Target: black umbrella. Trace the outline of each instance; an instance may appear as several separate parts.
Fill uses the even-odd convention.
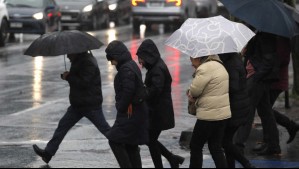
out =
[[[238,18],[253,26],[259,31],[270,33],[286,37],[291,38],[299,34],[299,29],[298,25],[295,20],[295,14],[299,12],[294,8],[288,7],[281,2],[277,0],[220,0],[229,11],[233,15]]]
[[[30,56],[36,57],[37,56],[55,56],[80,53],[96,49],[99,49],[102,45],[103,47],[103,43],[98,40],[94,37],[84,32],[83,32],[75,30],[73,31],[67,31],[57,32],[46,34],[35,40],[26,51],[24,54]]]

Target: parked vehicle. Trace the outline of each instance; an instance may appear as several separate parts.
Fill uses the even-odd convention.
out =
[[[110,23],[109,16],[109,7],[107,1],[103,0],[57,0],[57,3],[60,5],[62,13],[62,25],[63,29],[86,29],[84,28],[90,29],[97,30],[101,28],[106,28],[108,27]]]
[[[131,0],[108,0],[109,8],[110,14],[109,12],[110,21],[116,22],[114,23],[117,25],[118,25],[123,22],[127,24],[130,24],[131,20],[132,13]]]
[[[5,42],[7,38],[8,21],[8,17],[9,18],[6,6],[4,2],[4,0],[0,0],[0,47],[1,47],[5,46]]]
[[[216,0],[193,0],[196,2],[197,6],[197,17],[208,17],[216,15],[218,10],[218,1]]]
[[[9,15],[10,20],[9,21],[9,27],[8,32],[13,34],[15,33],[38,34],[44,34],[50,32],[56,31],[61,29],[61,23],[60,21],[61,15],[59,7],[54,0],[5,0],[7,7]]]
[[[196,4],[194,0],[131,0],[132,6],[133,23],[133,27],[135,31],[139,31],[140,25],[142,23],[146,23],[144,24],[149,25],[153,23],[163,23],[167,24],[167,26],[170,24],[175,24],[176,26],[180,26],[186,19],[190,18],[194,18],[197,16],[196,11]]]

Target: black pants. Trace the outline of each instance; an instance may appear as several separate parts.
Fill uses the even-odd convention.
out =
[[[117,143],[110,141],[109,142],[110,146],[119,164],[120,168],[142,168],[142,163],[140,154],[140,150],[138,145],[134,146],[135,145],[129,145]]]
[[[190,168],[202,168],[203,166],[203,149],[204,145],[208,142],[208,146],[213,159],[217,168],[227,168],[227,164],[226,160],[222,146],[227,120],[211,122],[210,121],[206,121],[198,120],[195,126],[192,137],[190,146],[191,150],[191,155]]]
[[[173,154],[163,145],[158,141],[158,139],[162,131],[160,130],[150,130],[149,133],[150,138],[150,142],[148,146],[150,151],[153,162],[155,166],[155,168],[163,168],[162,158],[162,154],[169,162],[172,158]]]
[[[277,124],[278,124],[288,129],[292,128],[294,124],[293,121],[288,118],[288,117],[273,109],[273,111]],[[273,107],[276,101],[280,95],[280,94],[284,92],[281,90],[270,90],[270,103],[272,106]],[[264,133],[264,142],[267,143],[268,143],[270,138],[267,132],[265,130]]]
[[[251,111],[250,116],[251,116],[246,125],[241,127],[238,131],[236,135],[236,144],[245,147],[245,144],[249,138],[254,120],[256,110],[258,110],[259,117],[260,117],[262,122],[263,130],[268,133],[270,139],[268,143],[270,149],[280,150],[279,139],[279,134],[278,129],[276,124],[276,120],[273,113],[272,106],[270,103],[270,84],[264,83],[256,83],[253,78],[249,78],[247,84],[249,88],[250,98],[252,107],[250,113]]]
[[[97,128],[104,136],[110,129],[111,128],[107,122],[103,114],[102,107],[98,110],[93,111],[89,112],[85,112],[79,111],[69,106],[68,110],[64,116],[60,121],[58,127],[55,132],[52,139],[50,140],[45,149],[48,153],[54,156],[58,150],[61,143],[66,135],[70,129],[84,117],[88,118]]]
[[[224,148],[226,156],[228,167],[229,168],[235,168],[235,160],[237,160],[243,167],[247,167],[250,163],[248,159],[243,155],[238,147],[233,143],[233,139],[239,127],[235,127],[227,126],[226,128],[225,135],[223,143]]]

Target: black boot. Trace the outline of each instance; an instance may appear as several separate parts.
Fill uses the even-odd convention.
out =
[[[179,166],[183,164],[185,160],[186,159],[182,157],[177,155],[173,155],[171,160],[169,161],[170,163],[171,168],[179,168]]]
[[[295,139],[296,135],[299,130],[299,124],[293,121],[290,123],[292,123],[291,127],[287,128],[287,130],[290,136],[289,141],[288,139],[287,144],[290,144]]]
[[[51,155],[44,150],[40,149],[37,145],[33,145],[33,148],[36,154],[41,157],[43,161],[47,164],[51,161],[52,157],[52,155]]]

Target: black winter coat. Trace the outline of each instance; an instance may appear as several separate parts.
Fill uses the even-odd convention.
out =
[[[232,117],[230,121],[230,126],[237,127],[238,127],[245,124],[248,120],[250,115],[250,100],[248,92],[246,75],[246,71],[243,65],[241,58],[238,54],[230,53],[232,54],[224,54],[220,55],[220,57],[229,75],[229,92],[231,108],[232,113]]]
[[[174,112],[171,92],[173,91],[171,87],[172,83],[172,78],[167,66],[161,58],[160,54],[156,46],[152,40],[145,40],[142,44],[138,50],[137,55],[141,58],[146,62],[145,66],[148,70],[146,76],[145,83],[147,91],[147,103],[149,108],[150,116],[150,129],[155,130],[166,130],[174,128],[175,126]]]
[[[143,86],[142,79],[142,75],[140,70],[136,63],[133,61],[129,52],[125,45],[121,42],[117,41],[113,41],[108,47],[106,51],[108,60],[115,60],[119,62],[117,68],[118,72],[115,78],[114,85],[116,96],[115,98],[116,102],[117,115],[115,123],[111,130],[107,133],[107,137],[109,140],[117,143],[133,145],[143,145],[148,143],[148,111],[145,102],[138,104],[132,104],[133,112],[131,117],[128,116],[128,109],[138,89],[138,87]]]
[[[245,64],[247,64],[248,60],[250,61],[254,68],[256,72],[253,77],[256,82],[262,82],[271,83],[279,81],[280,62],[279,58],[277,54],[276,37],[277,39],[276,35],[271,34],[267,33],[259,32],[254,38],[250,40],[246,48],[247,48],[247,52],[245,54]]]
[[[69,97],[71,105],[73,108],[84,111],[90,111],[98,109],[102,106],[103,98],[102,94],[101,81],[101,77],[99,68],[96,59],[90,54],[86,53],[81,56],[77,57],[71,64],[70,73],[66,80],[67,80],[70,86],[70,93]]]

